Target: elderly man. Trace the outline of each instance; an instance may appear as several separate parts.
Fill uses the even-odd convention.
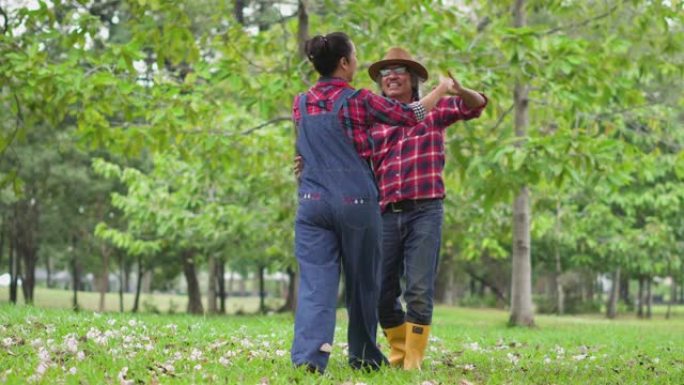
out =
[[[434,289],[440,249],[445,191],[442,175],[445,162],[444,147],[445,128],[459,120],[467,120],[479,117],[488,100],[483,95],[462,86],[454,79],[457,92],[456,96],[441,99],[436,108],[427,115],[424,121],[413,127],[404,127],[376,124],[372,129],[374,148],[372,163],[380,192],[383,227],[382,273],[379,307],[379,320],[390,345],[389,364],[407,369],[420,369],[430,332],[432,318]],[[396,47],[390,49],[384,59],[369,66],[369,75],[379,86],[385,96],[406,103],[418,100],[420,82],[428,79],[428,71],[405,50]],[[406,303],[405,312],[400,301],[402,293],[400,281],[405,276],[404,299]]]
[[[434,290],[441,240],[445,191],[442,175],[445,162],[444,149],[444,130],[456,121],[478,118],[488,101],[483,95],[460,85],[454,78],[456,96],[441,99],[433,110],[417,125],[408,127],[374,124],[371,130],[373,146],[372,166],[379,189],[383,223],[382,248],[381,285],[379,307],[379,320],[390,345],[389,361],[391,365],[411,369],[420,369],[431,328]],[[380,87],[384,96],[407,104],[419,99],[419,84],[428,78],[428,71],[405,50],[397,47],[389,49],[384,59],[369,66],[369,75]],[[403,295],[407,307],[405,312],[400,301],[402,294],[400,282],[404,276],[406,285]],[[295,163],[295,174],[299,174],[304,166],[298,158]]]

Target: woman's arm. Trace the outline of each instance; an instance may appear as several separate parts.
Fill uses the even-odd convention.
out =
[[[361,99],[365,105],[361,109],[365,114],[367,119],[360,119],[365,120],[371,124],[378,123],[403,126],[412,126],[423,120],[428,112],[435,108],[440,99],[448,93],[453,93],[455,90],[452,80],[447,78],[441,78],[439,85],[419,101],[408,104],[401,103],[397,101],[377,95],[367,90],[361,90]]]

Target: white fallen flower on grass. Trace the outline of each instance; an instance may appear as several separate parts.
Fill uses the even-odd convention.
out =
[[[134,385],[134,381],[126,379],[126,376],[128,371],[128,367],[125,367],[121,369],[117,376],[120,385]]]
[[[508,360],[514,365],[517,365],[520,359],[520,358],[519,354],[515,353],[508,353],[507,356]]]
[[[572,356],[573,360],[577,361],[581,361],[587,358],[587,354],[578,354],[580,355],[576,355]]]
[[[78,352],[78,341],[75,336],[74,334],[69,334],[64,337],[64,344],[66,351],[73,354]]]
[[[8,348],[14,345],[14,339],[11,337],[7,337],[2,340],[2,343],[5,348]]]
[[[470,343],[466,343],[465,346],[467,349],[475,351],[480,351],[481,349],[478,342],[474,342]]]
[[[42,362],[50,361],[50,353],[45,348],[41,347],[40,348],[38,354],[39,360]]]
[[[192,361],[196,361],[202,358],[203,352],[195,348],[193,348],[189,358]]]

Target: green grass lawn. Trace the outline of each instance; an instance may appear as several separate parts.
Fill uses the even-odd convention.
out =
[[[680,317],[670,320],[636,320],[632,318],[609,322],[599,317],[566,317],[538,316],[536,329],[506,328],[507,313],[502,311],[439,307],[434,317],[433,334],[422,373],[387,368],[375,373],[355,372],[346,366],[346,314],[340,310],[335,344],[327,372],[322,377],[291,368],[289,356],[293,320],[292,315],[195,317],[181,314],[173,315],[96,313],[37,308],[0,304],[0,383],[15,384],[35,383],[46,384],[310,384],[356,385],[361,384],[457,384],[463,380],[478,384],[684,384],[684,320]],[[387,345],[380,339],[385,351]]]
[[[182,313],[186,311],[187,301],[187,295],[181,295],[158,293],[152,294],[141,294],[139,308],[140,312],[159,312],[163,313],[176,312]],[[34,294],[35,306],[42,308],[71,309],[73,296],[71,291],[66,290],[37,287]],[[229,297],[226,301],[226,310],[228,314],[243,313],[256,313],[259,305],[258,297]],[[99,310],[99,293],[79,291],[77,295],[79,305],[81,309],[95,311]],[[105,312],[119,312],[119,293],[106,293],[105,298]],[[134,293],[124,293],[124,311],[130,311],[134,302]],[[282,305],[283,299],[267,298],[267,308],[274,309]],[[8,303],[9,291],[8,287],[0,287],[0,304]],[[23,305],[23,296],[19,288],[19,303]],[[204,304],[206,310],[206,302]]]

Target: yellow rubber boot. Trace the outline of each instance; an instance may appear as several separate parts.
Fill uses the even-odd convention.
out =
[[[408,322],[406,324],[406,336],[404,364],[404,370],[420,369],[428,342],[431,326],[429,325],[421,325]]]
[[[391,366],[399,367],[403,367],[404,363],[405,350],[406,328],[406,323],[392,328],[384,329],[383,330],[384,335],[386,336],[390,346],[390,353],[388,359]]]

